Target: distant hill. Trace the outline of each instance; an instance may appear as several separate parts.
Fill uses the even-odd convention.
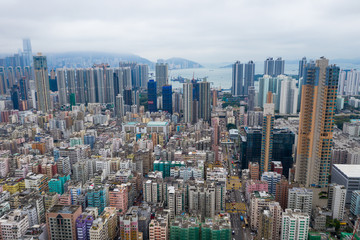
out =
[[[187,59],[179,58],[174,58],[176,57],[165,60],[166,64],[167,62],[169,66],[169,69],[178,69],[195,68],[202,68],[204,67],[200,64],[196,62]]]
[[[64,53],[45,53],[48,59],[48,63],[49,67],[53,68],[60,67],[91,67],[94,63],[98,64],[103,63],[108,63],[112,67],[118,67],[120,61],[136,62],[143,64],[148,64],[150,68],[154,68],[154,63],[147,59],[134,54],[130,54],[126,53],[122,54],[113,53],[97,52],[68,52]]]

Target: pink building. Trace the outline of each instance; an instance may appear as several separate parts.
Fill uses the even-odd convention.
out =
[[[126,185],[124,184],[120,185],[117,185],[115,188],[109,189],[109,203],[110,207],[114,207],[118,210],[122,210],[121,213],[126,213],[128,206],[128,190]]]
[[[259,191],[259,192],[263,191],[268,192],[268,183],[266,181],[254,180],[247,180],[245,184],[245,188],[246,194],[247,199],[250,199],[251,193],[253,193],[255,191]]]
[[[5,178],[9,172],[9,160],[6,156],[5,158],[0,158],[0,176],[1,178]]]
[[[71,195],[67,193],[64,194],[59,197],[59,201],[58,204],[61,205],[71,205]]]

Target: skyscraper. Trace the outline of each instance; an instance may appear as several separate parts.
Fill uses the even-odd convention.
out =
[[[266,75],[273,76],[274,74],[274,59],[271,57],[267,58],[264,62],[264,75]]]
[[[134,71],[135,75],[135,83],[137,88],[145,89],[147,88],[148,76],[148,65],[144,64],[137,64],[135,67]]]
[[[118,118],[122,118],[124,115],[124,103],[123,96],[120,94],[119,93],[116,97],[115,106],[115,116]]]
[[[6,75],[5,68],[1,66],[0,67],[0,93],[1,95],[6,94],[7,88],[8,90],[8,85]]]
[[[211,113],[210,100],[211,102],[210,95],[210,82],[203,81],[198,83],[199,85],[199,96],[198,113],[198,117],[203,119],[205,121],[210,121],[211,117]]]
[[[240,61],[237,61],[233,64],[232,69],[232,87],[231,92],[233,96],[238,96],[243,95],[244,91],[243,90],[244,85],[243,80],[244,82],[243,71],[243,64],[240,63]]]
[[[184,122],[187,123],[191,123],[193,119],[193,87],[192,83],[184,83],[183,86],[183,106]]]
[[[168,113],[172,114],[172,86],[170,85],[166,85],[162,87],[162,96],[163,106],[163,110],[168,112]]]
[[[32,50],[31,43],[30,39],[23,39],[23,50],[24,62],[24,66],[31,66],[32,64]]]
[[[301,184],[308,186],[313,186],[326,187],[328,184],[328,177],[330,169],[332,141],[333,134],[335,106],[336,102],[339,71],[339,67],[333,66],[328,66],[329,60],[323,57],[316,61],[316,66],[313,64],[308,64],[305,69],[304,80],[304,84],[302,88],[301,105],[296,165],[295,180]]]
[[[105,70],[106,80],[105,93],[106,91],[106,100],[105,98],[106,103],[113,104],[115,103],[115,97],[116,97],[114,89],[114,69],[110,68],[106,68]]]
[[[260,168],[260,174],[270,171],[270,167],[272,159],[273,139],[274,114],[274,104],[270,102],[271,103],[266,103],[264,106],[263,124],[262,133],[261,149]]]
[[[274,75],[275,76],[283,75],[284,74],[285,60],[281,60],[283,59],[280,57],[275,60]]]
[[[253,111],[255,106],[255,88],[254,86],[250,86],[248,89],[248,111]]]
[[[279,107],[279,113],[282,114],[295,114],[297,113],[298,101],[298,89],[296,86],[296,80],[291,78],[285,78],[280,82],[281,88],[280,86]]]
[[[66,78],[65,69],[61,68],[57,68],[59,69],[56,69],[57,81],[58,92],[59,102],[60,106],[68,103],[67,91],[66,86]]]
[[[161,93],[162,87],[168,83],[168,64],[166,63],[156,63],[155,69],[155,73],[157,88],[157,93]]]
[[[76,102],[79,103],[86,103],[87,101],[87,97],[85,89],[86,84],[85,82],[86,78],[85,69],[79,68],[77,69],[76,70],[76,95],[77,97]]]
[[[245,64],[244,77],[244,84],[243,95],[247,95],[250,87],[254,86],[254,82],[255,68],[255,64],[253,61],[249,61],[249,62]]]
[[[34,64],[35,78],[37,94],[37,109],[45,113],[49,112],[50,108],[50,102],[49,85],[49,81],[47,63],[46,57],[41,55],[38,55],[33,57]]]
[[[157,82],[156,82],[152,79],[148,81],[148,110],[151,112],[156,112],[157,110]]]
[[[307,63],[307,61],[306,57],[303,57],[302,60],[299,61],[299,68],[298,75],[299,79],[304,77],[304,73],[305,67]]]

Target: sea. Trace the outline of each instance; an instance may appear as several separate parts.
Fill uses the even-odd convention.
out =
[[[169,70],[169,83],[175,88],[182,88],[182,83],[175,81],[171,81],[172,78],[182,77],[188,79],[202,79],[206,78],[208,82],[210,82],[212,88],[227,90],[230,90],[232,83],[232,68],[230,67],[225,68],[217,67],[206,67],[202,68],[178,69]],[[285,63],[285,74],[290,75],[298,75],[298,64],[289,64]],[[345,69],[360,69],[360,65],[350,64],[339,64],[340,68]],[[255,67],[255,74],[263,74],[263,66]],[[255,87],[257,87],[257,82],[255,82]]]

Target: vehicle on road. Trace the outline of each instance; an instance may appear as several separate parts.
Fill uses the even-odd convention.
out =
[[[244,219],[242,215],[240,217],[241,222],[242,221],[244,221]]]

